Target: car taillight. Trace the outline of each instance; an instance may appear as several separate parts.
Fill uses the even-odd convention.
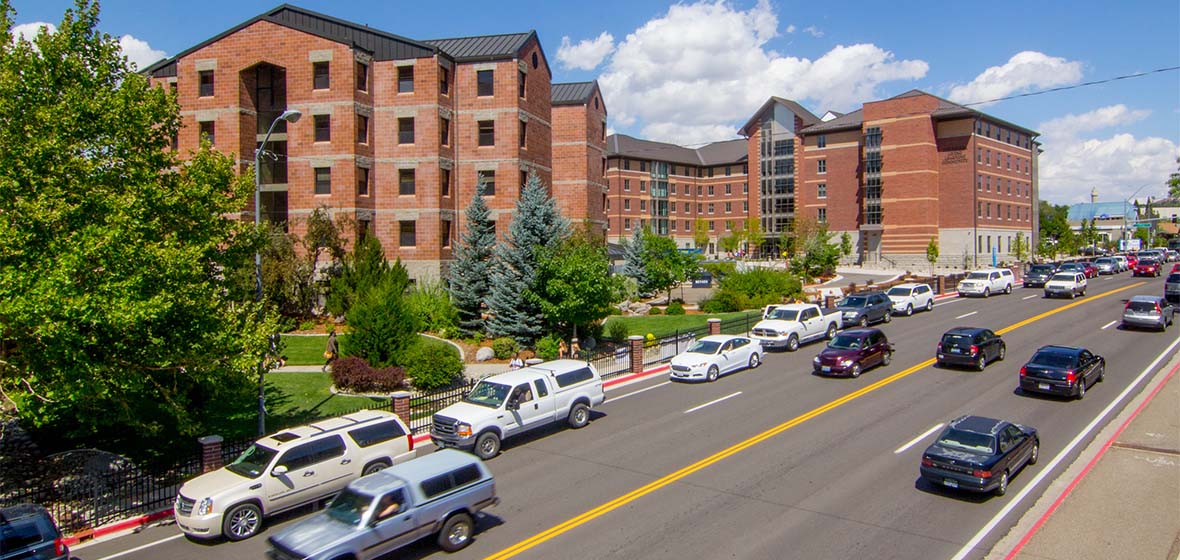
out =
[[[979,347],[976,345],[971,345],[969,350],[972,355],[977,354],[979,351]]]
[[[1160,314],[1162,314],[1162,311],[1158,303],[1156,303],[1155,306],[1155,313]]]
[[[936,352],[942,352],[942,346],[941,342],[940,342],[936,344]]]
[[[407,434],[408,450],[413,452],[414,448],[413,434],[411,433]]]
[[[1067,382],[1071,384],[1075,382],[1076,382],[1076,375],[1074,371],[1069,369],[1066,373],[1066,378]]]
[[[60,556],[64,555],[68,553],[68,548],[63,539],[59,537],[60,538],[54,539],[55,555]]]
[[[927,457],[923,457],[921,461],[921,465],[927,467],[932,467],[935,465],[934,464],[933,460]]]
[[[1129,301],[1125,306],[1125,310],[1129,310],[1131,307],[1131,305]]]
[[[972,472],[972,476],[979,478],[990,478],[992,475],[991,471],[987,470],[979,470],[977,469]]]
[[[1026,366],[1022,366],[1019,371],[1019,376],[1023,377],[1027,375],[1027,368]]]

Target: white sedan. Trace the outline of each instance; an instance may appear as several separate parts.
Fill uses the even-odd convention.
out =
[[[892,302],[894,314],[912,315],[917,310],[933,310],[933,292],[929,285],[918,283],[907,283],[897,285],[889,289],[886,294]]]
[[[696,380],[715,381],[719,376],[746,367],[753,369],[760,365],[763,350],[760,342],[742,336],[724,335],[711,335],[698,340],[685,351],[672,358],[670,379],[680,381]]]

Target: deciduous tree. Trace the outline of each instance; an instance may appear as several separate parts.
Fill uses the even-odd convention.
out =
[[[573,330],[573,336],[577,336],[578,328],[600,320],[608,316],[620,289],[617,285],[621,278],[609,275],[609,263],[604,245],[587,234],[573,235],[559,245],[541,248],[538,254],[535,286],[529,291],[529,297],[541,310],[547,322],[558,331]]]

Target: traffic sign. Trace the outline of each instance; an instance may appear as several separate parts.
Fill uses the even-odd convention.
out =
[[[1133,227],[1144,229],[1150,228],[1152,224],[1146,223],[1137,223],[1133,225],[1135,226]]]

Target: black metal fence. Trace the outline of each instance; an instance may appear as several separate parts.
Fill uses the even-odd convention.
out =
[[[476,380],[468,380],[461,385],[440,391],[411,398],[410,407],[410,418],[408,422],[412,432],[416,434],[428,431],[431,425],[433,414],[442,409],[463,399],[471,390],[477,382]]]

